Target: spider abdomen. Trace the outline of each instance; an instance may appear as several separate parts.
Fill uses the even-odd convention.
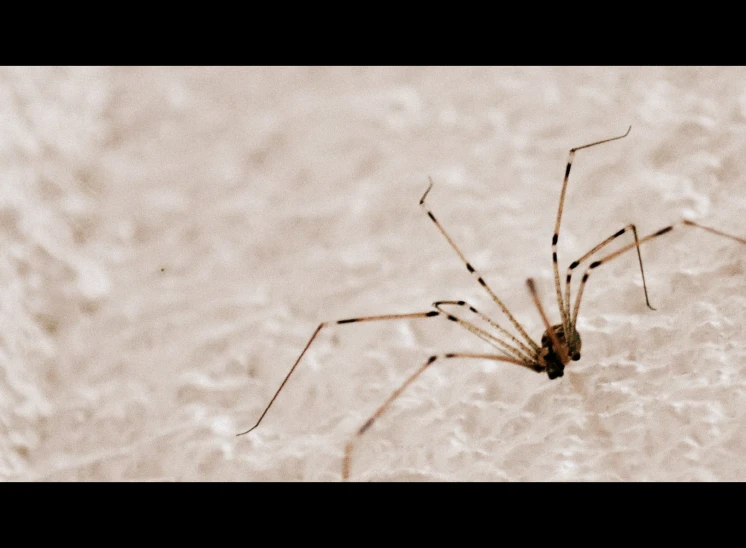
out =
[[[567,358],[564,362],[561,358],[559,350],[554,348],[552,338],[546,330],[541,339],[542,348],[539,356],[550,379],[554,379],[563,376],[565,367],[570,360],[576,361],[580,359],[580,352],[582,344],[580,336],[578,332],[573,330],[569,342],[565,335],[564,327],[561,323],[551,326],[560,345],[564,348]]]

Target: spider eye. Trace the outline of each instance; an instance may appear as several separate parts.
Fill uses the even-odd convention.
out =
[[[576,361],[580,360],[581,354],[578,352],[577,352],[572,356],[572,360],[575,361]]]

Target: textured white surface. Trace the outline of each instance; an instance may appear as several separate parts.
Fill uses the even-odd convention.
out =
[[[550,242],[568,148],[633,129],[628,139],[578,153],[571,176],[559,246],[560,269],[630,221],[645,235],[685,216],[746,236],[746,70],[735,68],[362,68],[18,69],[0,71],[0,185],[0,270],[4,287],[0,301],[0,478],[43,480],[337,480],[345,441],[404,378],[435,352],[490,350],[482,341],[443,318],[332,327],[322,332],[262,425],[247,438],[233,434],[252,425],[319,322],[362,315],[424,311],[436,299],[464,299],[506,323],[416,204],[431,174],[436,183],[428,203],[464,252],[535,338],[543,331],[523,282],[533,275],[553,321],[558,319],[552,283]],[[651,298],[657,312],[646,309],[634,253],[599,269],[589,282],[581,311],[582,357],[556,382],[513,365],[452,360],[436,364],[363,436],[354,454],[352,480],[744,480],[746,443],[746,248],[695,229],[681,229],[642,248]]]

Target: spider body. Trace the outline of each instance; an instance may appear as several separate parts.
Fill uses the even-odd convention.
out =
[[[573,329],[573,335],[568,342],[564,334],[564,327],[561,323],[551,326],[554,334],[560,345],[564,347],[567,358],[563,361],[561,354],[554,350],[552,339],[548,331],[545,331],[541,340],[542,347],[538,354],[539,363],[542,367],[541,371],[546,372],[550,380],[563,376],[565,366],[571,361],[578,361],[580,358],[580,352],[582,344],[580,336],[578,332]]]

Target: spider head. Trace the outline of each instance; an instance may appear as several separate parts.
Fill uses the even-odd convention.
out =
[[[545,370],[550,379],[555,379],[564,375],[564,369],[570,360],[577,361],[580,359],[580,353],[582,344],[579,334],[573,328],[572,335],[568,340],[565,336],[564,328],[562,324],[551,326],[560,344],[564,348],[567,359],[563,361],[559,351],[553,347],[552,339],[548,332],[544,333],[541,340],[542,346],[540,354],[540,359],[545,367]]]

